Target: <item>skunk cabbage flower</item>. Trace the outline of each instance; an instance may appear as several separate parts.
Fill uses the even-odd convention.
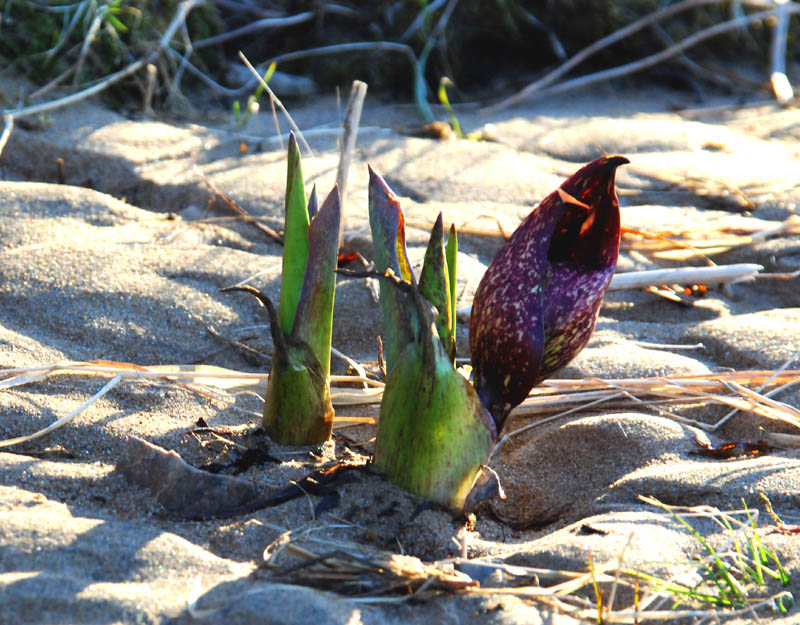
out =
[[[279,444],[294,445],[318,443],[330,438],[334,415],[330,397],[329,383],[332,325],[341,207],[338,189],[336,185],[318,210],[315,191],[306,205],[299,151],[293,133],[289,140],[285,212],[285,231],[280,304],[278,312],[267,297],[251,287],[232,287],[223,290],[242,290],[254,294],[267,309],[274,348],[264,408],[263,424],[271,438]]]
[[[370,169],[369,210],[376,265],[385,330],[384,350],[387,372],[373,462],[392,482],[410,492],[457,510],[472,506],[476,498],[483,498],[485,482],[477,479],[497,436],[494,423],[470,384],[454,367],[455,347],[455,280],[456,242],[454,228],[445,246],[441,214],[433,228],[418,286],[412,273],[406,252],[403,213],[395,195],[380,176]]]
[[[531,389],[566,364],[585,346],[594,328],[601,301],[616,268],[620,237],[619,206],[614,187],[616,168],[630,161],[620,155],[597,159],[580,169],[551,194],[526,218],[501,249],[486,271],[474,296],[470,326],[470,343],[476,391],[491,414],[499,431],[512,408],[524,400]]]

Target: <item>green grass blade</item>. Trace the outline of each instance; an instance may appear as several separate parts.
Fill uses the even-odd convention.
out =
[[[256,100],[262,95],[265,89],[264,84],[268,83],[275,71],[277,66],[277,62],[272,62],[268,68],[263,76],[263,84],[259,81],[258,85],[253,95]]]
[[[724,564],[708,541],[690,524],[674,511],[670,510],[671,514],[692,534],[705,549],[712,558],[712,562],[705,567],[719,591],[722,598],[727,601],[733,604],[733,600],[729,597],[726,587],[735,597],[738,602],[744,602],[745,598],[742,595],[738,585],[732,577]]]
[[[284,248],[282,268],[282,282],[280,298],[279,317],[282,331],[287,335],[292,332],[298,304],[302,288],[309,251],[308,237],[309,219],[306,201],[299,148],[294,134],[290,132],[288,152],[287,177],[285,200],[285,221]]]
[[[777,597],[774,603],[777,610],[783,615],[787,615],[794,605],[794,599],[791,593],[786,592]]]
[[[783,586],[788,586],[791,580],[789,575],[782,565],[777,555],[770,550],[765,548],[765,556],[774,563],[777,571],[773,571],[767,568],[767,572],[774,578],[779,580]]]
[[[127,33],[129,29],[128,29],[126,25],[119,20],[113,13],[109,12],[109,13],[106,17],[107,21],[111,24],[113,28],[119,32],[123,33]]]
[[[756,530],[754,525],[752,528],[752,534],[748,536],[747,542],[750,549],[751,558],[754,564],[753,578],[758,585],[762,585],[765,583],[764,574],[766,567],[763,565],[767,563],[763,559],[764,553],[760,538]]]
[[[666,580],[638,571],[626,571],[626,574],[633,577],[637,576],[641,579],[650,584],[656,589],[661,592],[665,592],[679,597],[683,597],[693,600],[697,600],[722,606],[731,606],[730,602],[726,601],[715,595],[700,592],[695,588],[690,587]],[[674,607],[685,602],[676,600]]]
[[[595,573],[593,558],[590,551],[588,561],[588,566],[592,581],[592,587],[595,594],[595,598],[597,615],[596,619],[598,625],[603,625],[604,617],[603,619],[604,609],[604,600],[603,593],[599,587]]]

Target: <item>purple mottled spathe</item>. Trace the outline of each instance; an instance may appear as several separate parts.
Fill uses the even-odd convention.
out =
[[[510,410],[523,401],[532,388],[569,362],[586,344],[593,330],[602,298],[615,271],[619,251],[620,227],[619,206],[614,187],[616,168],[630,161],[620,155],[597,159],[580,169],[532,211],[501,249],[487,270],[475,294],[470,325],[470,342],[476,391],[495,420],[499,432]]]

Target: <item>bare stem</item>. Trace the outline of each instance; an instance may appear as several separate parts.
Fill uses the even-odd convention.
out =
[[[14,124],[14,116],[9,114],[4,115],[4,126],[2,134],[0,134],[0,156],[1,156],[6,144],[8,141],[13,130]]]
[[[609,290],[623,290],[668,284],[724,284],[752,278],[764,268],[760,265],[747,263],[707,267],[686,267],[635,272],[629,272],[617,274],[613,277]]]
[[[146,68],[147,72],[147,79],[145,93],[143,99],[143,114],[150,117],[153,113],[152,104],[152,99],[155,87],[157,76],[157,70],[156,66],[152,64],[148,64]]]
[[[279,63],[313,56],[339,53],[356,52],[368,52],[372,51],[383,52],[398,52],[404,54],[412,65],[414,76],[415,93],[425,93],[425,83],[421,64],[411,47],[402,43],[383,41],[375,42],[357,42],[318,47],[283,54],[273,57],[266,61]],[[421,115],[428,121],[433,121],[433,114],[426,100],[421,96],[415,96],[417,106]]]
[[[267,17],[263,19],[257,20],[239,28],[232,30],[195,42],[192,46],[197,49],[221,43],[237,37],[257,32],[263,30],[287,27],[308,21],[314,18],[314,12],[308,11],[291,16],[278,18]]]
[[[309,154],[313,156],[313,152],[304,137],[301,131],[281,101],[277,97],[267,83],[246,57],[240,50],[239,56],[247,67],[256,77],[261,85],[269,95],[272,103],[280,109],[286,117],[292,127],[299,137]]]
[[[786,74],[786,65],[787,43],[790,15],[790,3],[786,0],[776,0],[776,22],[773,33],[771,52],[771,74],[770,78],[774,93],[779,103],[785,104],[794,98],[794,92]]]
[[[346,109],[343,127],[340,157],[337,171],[336,182],[340,191],[340,200],[344,208],[348,174],[357,138],[362,108],[367,90],[367,83],[355,80],[352,85],[350,94]]]
[[[252,286],[246,285],[237,285],[233,286],[221,288],[219,292],[228,292],[239,291],[248,293],[254,296],[266,310],[269,321],[271,335],[274,346],[279,353],[287,353],[286,344],[286,340],[280,327],[277,311],[269,297]]]
[[[705,267],[686,267],[667,269],[660,269],[636,272],[628,272],[615,274],[608,288],[609,291],[616,291],[672,284],[688,285],[697,284],[725,284],[754,278],[764,268],[760,265],[747,263],[723,265]],[[468,318],[471,313],[471,305],[457,310],[460,319]]]

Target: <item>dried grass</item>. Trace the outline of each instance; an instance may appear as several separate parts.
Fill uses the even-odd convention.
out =
[[[742,601],[726,607],[724,598],[684,585],[678,580],[695,571],[702,576],[711,560],[726,561],[735,575],[739,566],[744,571],[749,565],[749,550],[741,548],[761,544],[757,528],[759,512],[751,509],[725,511],[709,506],[685,507],[669,506],[651,498],[641,498],[643,502],[656,508],[668,519],[707,519],[718,527],[725,543],[712,549],[706,538],[688,526],[698,541],[698,548],[711,549],[705,557],[669,565],[670,579],[660,578],[626,566],[624,548],[617,557],[601,563],[591,562],[586,572],[517,566],[494,561],[491,556],[473,559],[451,558],[426,563],[415,557],[388,552],[358,543],[323,537],[328,526],[309,526],[287,531],[264,550],[264,561],[257,576],[322,589],[342,595],[351,603],[394,603],[429,600],[443,593],[490,597],[509,595],[545,606],[578,619],[607,623],[671,622],[689,618],[700,619],[747,615],[758,621],[758,612],[775,608],[776,602],[791,599],[787,591],[769,594],[765,580],[734,579]],[[634,604],[613,609],[620,588],[630,589]],[[591,600],[601,586],[611,589],[607,602]],[[492,573],[480,583],[466,571],[477,569]],[[777,571],[784,570],[776,563]]]
[[[427,600],[442,594],[489,596],[512,595],[572,617],[606,623],[671,622],[687,618],[702,619],[718,616],[756,615],[788,597],[786,591],[764,596],[766,585],[742,587],[747,605],[743,607],[704,603],[705,597],[669,579],[662,579],[625,567],[625,550],[608,562],[592,563],[588,571],[568,571],[511,566],[485,558],[468,560],[500,571],[481,584],[459,568],[467,560],[456,558],[427,563],[417,558],[376,549],[371,546],[323,537],[319,531],[325,527],[311,526],[286,531],[264,551],[265,562],[257,575],[335,592],[355,603],[392,603]],[[772,399],[769,395],[800,384],[800,370],[788,370],[791,359],[782,369],[608,380],[551,380],[537,389],[514,412],[536,421],[503,437],[498,446],[521,431],[579,411],[592,410],[607,404],[654,407],[663,402],[712,403],[729,406],[800,428],[800,409]],[[48,366],[0,370],[0,390],[9,390],[57,376],[107,377],[99,392],[43,430],[0,442],[0,448],[40,437],[66,424],[123,381],[149,383],[160,381],[224,401],[234,401],[237,394],[263,390],[268,375],[260,373],[248,373],[206,365],[179,365],[144,367],[132,363],[96,361],[58,363]],[[682,517],[705,516],[730,529],[732,547],[724,545],[712,555],[716,558],[741,557],[734,544],[746,532],[754,531],[757,510],[723,512],[707,506],[680,510]],[[383,384],[364,376],[332,376],[333,403],[339,408],[356,404],[377,405],[381,400]],[[336,417],[335,428],[358,423],[374,423],[374,417]],[[592,591],[602,586],[611,589],[607,603],[593,599]],[[664,413],[707,430],[719,427]],[[616,607],[623,595],[635,597],[633,605]],[[646,501],[672,515],[679,511],[654,501]],[[675,564],[675,577],[685,574],[687,564]],[[688,563],[699,570],[707,565],[702,559]]]
[[[710,256],[728,252],[734,249],[758,244],[772,237],[783,236],[788,237],[800,234],[800,216],[792,215],[780,224],[765,229],[759,226],[716,227],[695,227],[685,230],[673,230],[660,232],[646,231],[624,228],[621,243],[621,250],[632,250],[658,260],[683,261],[695,258],[706,259]]]
[[[651,408],[665,416],[707,431],[714,431],[731,417],[731,412],[712,425],[659,409],[661,404],[716,404],[747,412],[800,429],[800,409],[773,399],[771,395],[800,384],[800,370],[789,370],[784,367],[774,370],[756,370],[705,374],[616,379],[550,380],[532,391],[528,398],[511,413],[517,416],[536,420],[502,438],[497,447],[520,432],[578,412],[613,406],[617,408]],[[0,448],[39,438],[70,422],[93,403],[124,381],[141,382],[156,380],[172,384],[214,400],[231,403],[241,394],[262,394],[269,374],[242,372],[209,365],[167,365],[146,367],[130,363],[97,360],[86,362],[64,362],[47,366],[0,369],[0,392],[58,376],[69,375],[111,377],[91,398],[47,427],[30,434],[0,441]],[[377,406],[381,403],[383,383],[363,375],[331,376],[331,401],[337,409],[354,406]],[[376,417],[336,415],[334,428],[346,427],[356,424],[375,424]]]

